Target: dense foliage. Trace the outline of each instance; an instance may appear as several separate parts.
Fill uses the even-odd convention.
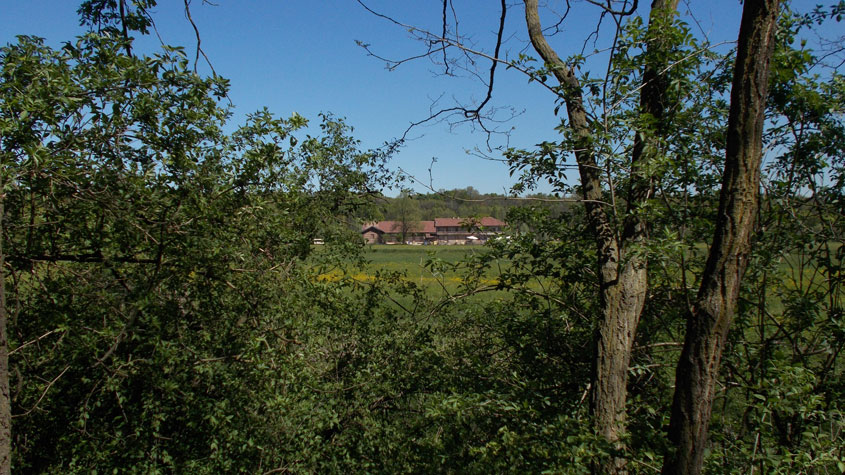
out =
[[[2,50],[3,251],[5,255],[12,371],[15,467],[31,471],[85,470],[96,467],[130,467],[145,472],[168,468],[228,470],[259,466],[278,435],[278,427],[261,422],[286,383],[278,374],[298,375],[290,360],[300,331],[294,322],[308,321],[309,300],[293,282],[303,282],[301,264],[318,232],[333,241],[350,242],[343,218],[378,179],[381,154],[360,152],[342,121],[325,116],[319,136],[298,137],[296,131],[307,124],[304,118],[276,119],[267,110],[254,113],[246,124],[227,136],[223,133],[228,111],[219,104],[227,89],[221,78],[202,78],[189,71],[180,49],[168,49],[152,58],[126,55],[121,40],[92,34],[57,51],[45,46],[41,40],[26,37]]]
[[[56,50],[29,36],[0,50],[0,196],[2,273],[9,332],[13,467],[21,472],[471,472],[589,472],[591,463],[610,454],[626,458],[630,472],[659,471],[685,315],[703,269],[718,199],[712,191],[721,174],[731,58],[710,51],[683,22],[670,19],[659,28],[675,66],[666,76],[676,105],[657,126],[663,131],[646,166],[662,183],[642,209],[630,211],[607,189],[622,228],[625,212],[637,213],[649,222],[649,239],[634,250],[648,262],[649,289],[629,369],[627,452],[594,433],[588,400],[601,283],[595,271],[596,255],[582,204],[500,200],[468,189],[385,201],[372,192],[389,183],[383,164],[392,149],[363,152],[342,120],[324,115],[318,129],[301,116],[280,119],[263,109],[235,129],[228,122],[225,79],[194,74],[181,48],[167,48],[152,57],[134,55],[122,24],[142,33],[149,25],[144,0],[122,20],[115,1],[83,3],[82,17],[99,30]],[[796,40],[805,29],[836,14],[836,9],[804,15],[786,12],[782,18],[769,96],[762,200],[752,253],[722,365],[710,433],[709,472],[814,473],[845,471],[845,398],[844,233],[845,82],[837,70],[814,74],[819,58]],[[363,249],[354,218],[425,218],[490,214],[507,219],[512,233],[455,264],[429,257],[424,264],[433,276],[460,275],[456,288],[434,293],[402,272],[383,272],[357,279]],[[609,74],[607,97],[594,97],[595,112],[609,101],[618,105],[595,132],[610,183],[622,190],[634,179],[624,159],[647,118],[638,112],[638,83],[651,33],[634,17],[623,29]],[[563,123],[561,139],[506,153],[524,188],[547,179],[565,196],[578,196],[561,171],[572,138]],[[328,243],[315,251],[315,236]]]

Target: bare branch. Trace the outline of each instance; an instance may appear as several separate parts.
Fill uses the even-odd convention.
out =
[[[378,17],[386,20],[396,25],[401,27],[410,29],[412,31],[417,29],[409,25],[404,24],[398,21],[391,17],[378,12],[372,9],[368,6],[361,0],[356,0],[363,8],[372,14]]]
[[[447,35],[447,8],[449,1],[447,0],[443,0],[442,17],[442,30],[441,37],[445,38]],[[442,50],[443,52],[443,61],[445,70],[445,74],[449,75],[449,68],[447,54],[445,46]]]
[[[55,333],[59,333],[59,332],[63,333],[67,332],[67,329],[62,329],[53,329],[34,339],[24,343],[15,348],[8,353],[10,356],[21,350],[26,347],[36,343],[49,336]]]
[[[55,378],[48,383],[44,390],[39,398],[32,407],[25,412],[20,414],[15,414],[10,417],[15,418],[26,416],[31,413],[37,409],[39,405],[46,395],[51,387],[65,374],[70,367],[68,364]]]
[[[571,5],[569,0],[566,0],[566,9],[562,15],[561,14],[558,22],[551,26],[543,28],[543,33],[547,35],[552,36],[556,34],[561,32],[560,27],[568,16],[571,10]],[[553,30],[555,32],[548,33]]]
[[[398,171],[432,193],[436,195],[458,201],[470,203],[484,203],[496,201],[519,201],[532,202],[555,203],[584,203],[591,202],[606,205],[610,204],[599,200],[593,200],[578,198],[548,198],[530,197],[508,196],[494,197],[475,199],[463,198],[445,193],[436,189],[420,180],[400,167]]]
[[[499,62],[495,59],[490,62],[492,62],[489,75],[488,87],[486,97],[476,109],[472,111],[465,111],[464,114],[466,118],[476,118],[483,107],[488,103],[492,96],[496,67]],[[505,0],[501,0],[501,13],[499,26],[493,58],[497,58],[499,57],[500,50],[502,43],[502,37],[505,24],[507,8]]]
[[[196,51],[194,65],[194,73],[197,73],[197,67],[200,53],[202,55],[215,77],[218,76],[211,62],[201,46],[201,36],[198,28],[192,17],[190,7],[191,0],[183,0],[185,15],[192,27],[194,31],[196,39]],[[202,2],[205,3],[212,4],[205,0]]]
[[[52,255],[34,255],[30,256],[14,255],[8,255],[7,259],[11,261],[52,262],[66,262],[89,263],[116,262],[123,263],[146,264],[157,264],[157,259],[138,258],[125,256],[111,257],[106,257],[98,253],[93,253],[89,254],[84,254],[68,255],[64,254]]]
[[[501,0],[501,11],[494,50],[492,55],[479,50],[464,43],[455,31],[454,39],[449,37],[447,7],[452,3],[447,0],[443,0],[442,32],[438,34],[418,27],[403,23],[388,15],[375,11],[361,0],[356,0],[363,8],[372,14],[406,30],[413,36],[427,45],[427,50],[419,54],[398,60],[383,57],[373,52],[369,44],[359,41],[355,42],[371,56],[385,62],[389,70],[393,70],[405,63],[442,53],[445,73],[453,76],[451,64],[446,53],[447,48],[454,47],[466,55],[469,64],[475,65],[473,57],[483,58],[491,62],[487,75],[487,79],[482,81],[486,86],[485,96],[477,106],[469,107],[461,105],[441,109],[431,113],[428,118],[412,123],[404,133],[402,139],[406,139],[409,132],[415,127],[432,121],[444,119],[460,113],[464,117],[452,125],[471,121],[478,125],[488,136],[488,146],[490,134],[498,132],[485,125],[485,121],[494,121],[488,116],[484,116],[482,112],[492,99],[496,71],[499,63],[503,63],[533,79],[537,79],[533,71],[517,64],[500,58],[501,48],[504,42],[504,30],[506,22],[507,6],[506,0]],[[554,94],[559,95],[557,89],[541,81],[537,81]],[[468,69],[467,72],[481,79],[481,75]],[[453,7],[451,14],[455,15]]]
[[[623,10],[613,10],[611,4],[610,0],[607,1],[607,4],[603,4],[595,0],[586,0],[590,3],[597,6],[602,8],[605,12],[613,15],[624,16],[629,16],[633,14],[636,10],[638,6],[638,0],[633,0],[633,2],[630,9],[626,10],[624,8],[627,4],[627,0],[624,1],[623,5]]]
[[[409,62],[431,56],[435,52],[443,51],[445,56],[445,51],[448,45],[444,45],[438,48],[430,49],[423,53],[398,60],[389,59],[374,53],[369,44],[356,40],[356,44],[365,50],[369,56],[373,57],[385,63],[388,70],[393,71],[403,64]]]

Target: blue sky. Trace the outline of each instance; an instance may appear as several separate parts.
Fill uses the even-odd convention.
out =
[[[204,5],[200,0],[192,0],[192,15],[202,34],[202,46],[218,73],[231,80],[231,98],[236,107],[235,122],[241,122],[245,114],[265,106],[282,117],[295,112],[315,121],[320,111],[346,118],[365,147],[374,147],[403,133],[410,123],[427,117],[433,101],[439,97],[444,106],[453,105],[452,98],[465,102],[483,99],[486,87],[471,78],[445,78],[437,74],[441,69],[425,58],[390,71],[356,44],[356,40],[371,44],[374,51],[390,58],[404,58],[421,52],[421,44],[410,39],[407,31],[367,12],[354,0],[214,0],[215,6]],[[450,127],[445,123],[413,129],[411,139],[392,161],[393,168],[400,168],[437,189],[471,186],[483,192],[505,192],[512,183],[505,164],[468,155],[465,150],[486,149],[486,135],[468,126]],[[559,119],[554,116],[554,96],[517,72],[499,69],[492,103],[493,107],[512,107],[519,115],[498,127],[512,129],[508,144],[525,149],[544,140],[554,140]],[[44,36],[50,45],[58,45],[81,33],[74,0],[0,0],[0,43],[13,42],[16,34]],[[681,12],[686,15],[692,7],[700,26],[714,41],[735,40],[741,9],[738,0],[681,1]],[[470,34],[476,47],[491,53],[498,19],[498,2],[473,0],[456,3],[462,32]],[[369,0],[365,3],[406,23],[437,31],[441,15],[437,0]],[[192,58],[196,41],[179,0],[160,0],[154,16],[160,34],[166,43],[185,45]],[[566,22],[564,34],[550,39],[563,57],[579,51],[586,36],[594,29],[599,10],[583,1],[572,0],[573,13]],[[511,57],[526,49],[523,12],[518,4],[509,10],[506,46]],[[135,51],[150,52],[159,45],[154,35],[144,39]],[[505,137],[494,136],[492,145],[505,145]],[[649,2],[640,0],[641,14],[646,15]],[[480,59],[482,72],[490,64]],[[438,158],[429,176],[432,157]],[[564,1],[548,3],[563,8]],[[417,184],[417,191],[427,191]]]

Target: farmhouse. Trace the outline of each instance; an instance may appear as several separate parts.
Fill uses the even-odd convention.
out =
[[[415,221],[411,222],[393,221],[385,221],[366,223],[362,226],[362,236],[367,244],[394,244],[398,243],[419,244],[483,244],[491,237],[501,234],[505,226],[504,222],[491,217],[481,218],[436,218],[432,221]]]

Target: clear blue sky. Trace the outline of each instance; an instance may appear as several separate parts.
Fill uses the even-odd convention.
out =
[[[353,0],[215,0],[216,7],[193,0],[192,14],[202,34],[202,45],[218,73],[231,79],[231,98],[237,108],[234,121],[242,121],[243,115],[265,106],[282,117],[295,111],[316,122],[318,112],[330,112],[346,118],[365,147],[373,147],[402,134],[410,123],[427,117],[433,100],[440,97],[444,106],[452,105],[453,96],[465,102],[483,98],[486,89],[477,80],[438,77],[439,68],[424,58],[388,72],[382,62],[367,55],[354,41],[369,43],[376,52],[395,59],[420,53],[422,45],[409,39],[407,31],[371,14]],[[391,163],[394,168],[401,168],[428,183],[431,158],[438,157],[431,176],[435,189],[472,186],[483,192],[503,192],[513,183],[504,164],[467,155],[466,150],[485,146],[486,135],[466,126],[451,129],[441,124],[414,129],[410,140]],[[492,105],[496,107],[512,107],[522,114],[499,127],[511,129],[510,146],[527,147],[544,140],[554,140],[559,119],[553,115],[554,95],[517,73],[499,68]],[[50,45],[58,45],[82,32],[76,14],[77,0],[0,0],[0,43],[13,42],[16,34],[44,36]],[[692,7],[701,28],[715,41],[735,40],[741,8],[737,0],[681,1],[681,10],[685,15]],[[461,31],[470,34],[477,48],[491,53],[498,19],[498,1],[456,1]],[[437,0],[369,0],[368,5],[401,21],[437,31],[441,17]],[[185,45],[192,58],[196,39],[183,13],[182,0],[160,0],[154,18],[165,43]],[[587,34],[594,29],[599,11],[586,2],[575,0],[564,34],[551,38],[563,57],[579,51]],[[510,7],[506,46],[512,58],[527,46],[522,9],[518,5]],[[135,50],[147,53],[157,47],[158,41],[153,35]],[[640,13],[645,15],[650,2],[641,0]],[[504,138],[494,136],[493,145],[502,145]],[[548,3],[563,8],[565,1]],[[482,71],[489,64],[481,60]]]

